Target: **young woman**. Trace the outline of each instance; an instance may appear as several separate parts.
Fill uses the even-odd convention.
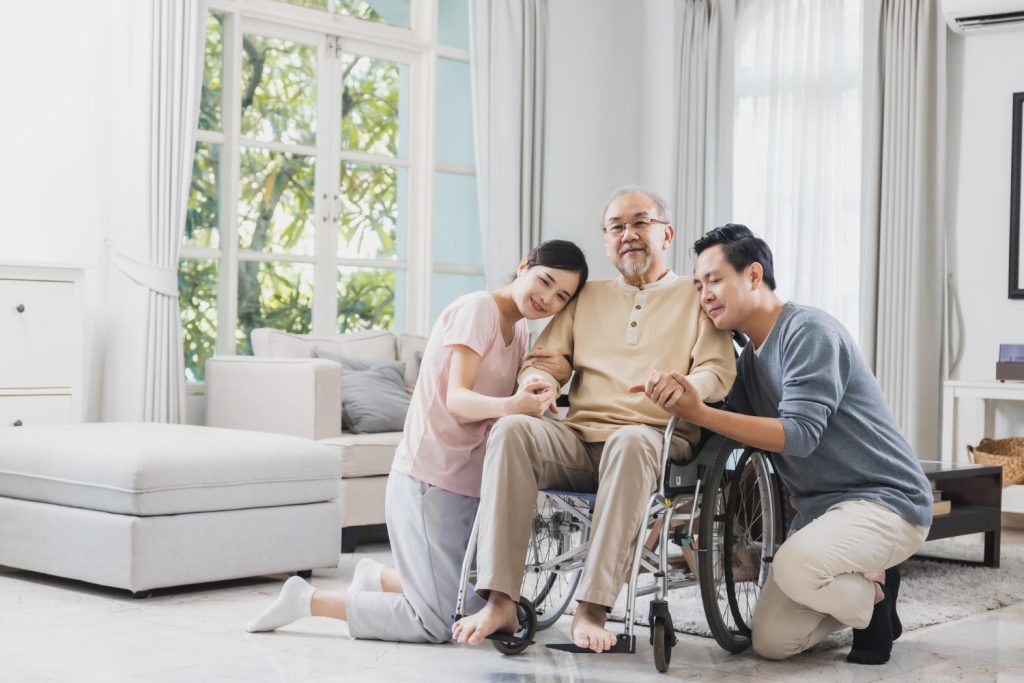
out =
[[[572,242],[553,240],[540,244],[521,261],[514,281],[492,292],[478,292],[462,296],[442,312],[429,337],[386,492],[386,519],[396,568],[388,568],[366,557],[358,563],[347,594],[318,590],[297,576],[288,579],[275,603],[246,627],[249,632],[274,630],[305,616],[324,616],[348,621],[352,637],[407,642],[446,642],[451,638],[450,621],[456,603],[462,563],[479,499],[483,457],[489,428],[498,417],[514,414],[543,415],[556,398],[545,383],[529,383],[516,389],[516,379],[527,348],[527,319],[538,319],[557,314],[574,298],[587,280],[588,270],[583,252]],[[569,366],[541,349],[536,360],[554,372]]]

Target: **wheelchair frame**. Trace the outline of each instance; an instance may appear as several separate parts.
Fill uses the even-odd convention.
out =
[[[610,652],[635,652],[635,622],[636,598],[654,593],[649,610],[650,636],[657,670],[666,672],[676,640],[666,596],[671,590],[698,585],[711,632],[721,646],[732,653],[750,646],[749,618],[753,608],[749,600],[742,606],[737,596],[732,554],[737,532],[745,534],[743,540],[760,549],[755,591],[764,585],[772,559],[786,532],[785,491],[771,463],[771,455],[708,432],[703,434],[692,461],[682,465],[670,461],[670,446],[678,418],[670,419],[662,439],[660,486],[649,498],[648,510],[639,527],[628,582],[623,632]],[[532,574],[547,577],[542,588],[529,596],[524,592],[518,605],[522,636],[495,635],[490,638],[497,649],[506,654],[518,654],[532,644],[534,633],[555,623],[573,597],[589,548],[590,514],[595,494],[541,489],[544,502],[566,517],[573,534],[578,533],[582,542],[563,548],[564,537],[559,536],[554,558],[530,561],[530,553],[539,554],[537,540],[539,511],[535,510],[523,588]],[[671,578],[668,553],[669,543],[693,549],[696,538],[697,577]],[[476,552],[478,518],[474,523],[462,568],[458,598],[452,623],[462,617]],[[738,524],[736,515],[748,510],[751,503],[741,500],[750,482],[743,479],[748,462],[756,479],[756,506],[760,508],[760,518]],[[553,609],[538,619],[537,606],[547,600],[560,577],[569,577]],[[660,523],[657,552],[644,547],[652,523]],[[688,514],[685,535],[672,530],[673,517]],[[637,587],[642,567],[653,573],[653,585]],[[760,539],[750,539],[751,529],[760,526]],[[724,587],[728,613],[718,602]],[[721,552],[721,565],[715,562]]]

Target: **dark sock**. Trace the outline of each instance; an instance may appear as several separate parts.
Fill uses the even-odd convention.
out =
[[[884,586],[877,584],[882,587],[883,599],[874,605],[871,621],[865,629],[853,629],[853,644],[850,652],[847,657],[847,661],[860,664],[875,665],[884,664],[889,660],[893,642],[892,609],[891,602]]]
[[[901,576],[897,565],[886,570],[885,575],[885,592],[890,601],[891,609],[891,617],[893,636],[894,641],[898,639],[902,634],[902,625],[897,613],[896,605],[901,581]]]

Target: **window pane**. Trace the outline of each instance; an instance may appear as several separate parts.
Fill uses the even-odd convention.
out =
[[[438,39],[441,44],[456,48],[469,50],[469,13],[467,0],[438,0]]]
[[[314,250],[314,161],[312,157],[294,154],[242,148],[240,156],[239,240],[241,249],[264,252],[283,252],[303,254],[312,254]]]
[[[338,331],[342,333],[370,329],[379,329],[397,331],[404,329],[404,297],[406,276],[404,271],[377,269],[363,269],[340,267],[338,285]]]
[[[204,54],[204,68],[199,120],[199,128],[205,130],[221,130],[223,59],[223,16],[210,11],[207,16],[206,27],[206,40]]]
[[[468,293],[486,289],[484,275],[469,275],[446,273],[434,273],[432,277],[431,310],[431,319],[436,320],[442,311],[458,297]]]
[[[243,355],[252,355],[250,333],[254,328],[269,327],[293,333],[304,334],[311,330],[313,287],[313,265],[302,263],[243,262],[239,263],[238,320],[236,330],[236,352]]]
[[[217,247],[219,240],[219,207],[220,197],[219,184],[220,174],[219,163],[220,145],[197,142],[186,219],[184,239],[183,244],[205,247]]]
[[[252,34],[244,34],[241,85],[241,133],[243,137],[259,140],[299,144],[315,144],[316,120],[316,78],[317,48],[274,38],[268,38]]]
[[[433,253],[433,262],[443,264],[482,265],[482,250],[475,176],[437,172],[435,178]]]
[[[200,382],[204,381],[205,361],[215,354],[217,323],[217,262],[213,260],[183,260],[179,262],[178,280],[179,288],[179,304],[181,313],[185,376],[188,382]]]
[[[449,59],[438,58],[438,99],[436,146],[436,162],[472,166],[474,162],[473,127],[470,85],[470,68],[468,63]]]
[[[410,8],[411,0],[337,0],[337,11],[342,14],[370,21],[385,23],[401,27],[410,27]]]
[[[346,53],[343,57],[341,149],[408,158],[408,118],[409,66],[405,64]]]
[[[339,220],[339,232],[338,255],[345,258],[406,259],[406,251],[408,184],[408,170],[403,168],[365,165],[344,162],[341,169],[341,196],[342,210]]]

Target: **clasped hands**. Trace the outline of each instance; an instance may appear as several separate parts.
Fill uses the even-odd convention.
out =
[[[670,414],[693,423],[695,417],[704,405],[702,396],[697,388],[683,375],[675,370],[668,372],[654,370],[645,383],[633,385],[628,388],[629,393],[643,393],[653,402]]]

